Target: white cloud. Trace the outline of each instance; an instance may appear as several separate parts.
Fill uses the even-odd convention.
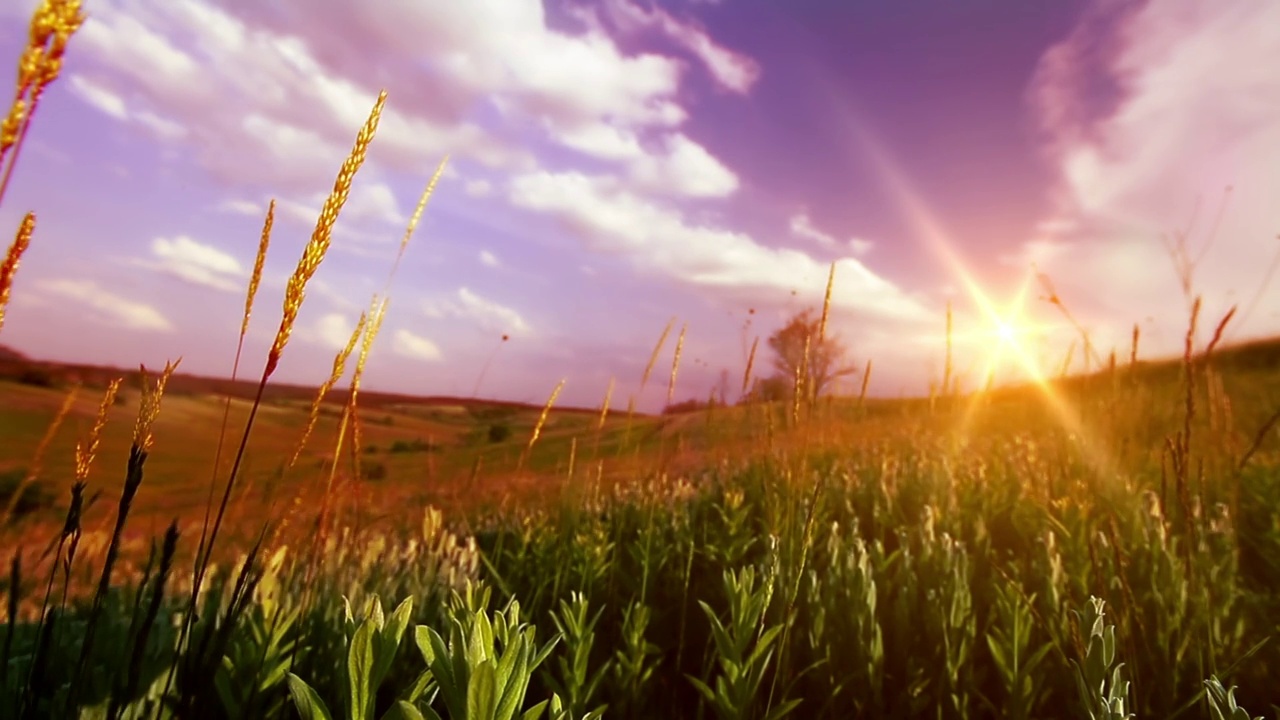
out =
[[[793,235],[813,241],[825,249],[838,249],[842,243],[834,236],[818,228],[812,221],[807,211],[802,211],[790,217],[789,228]],[[854,256],[861,257],[869,253],[874,248],[874,243],[864,239],[852,238],[843,244]]]
[[[631,166],[632,177],[644,188],[653,192],[694,197],[725,197],[737,190],[739,183],[737,176],[703,147],[683,134],[674,132],[665,139],[663,149],[658,153],[645,155],[635,160]]]
[[[688,116],[679,101],[682,61],[651,52],[625,53],[597,23],[574,29],[552,28],[541,0],[474,0],[470,2],[308,3],[301,0],[226,5],[203,0],[156,3],[101,0],[76,38],[88,59],[78,93],[124,120],[126,108],[102,94],[108,89],[130,101],[126,118],[165,139],[184,138],[198,161],[224,180],[256,183],[279,192],[313,191],[318,178],[331,177],[381,87],[390,95],[370,156],[372,163],[415,173],[435,163],[443,152],[490,165],[529,169],[532,161],[519,127],[545,128],[592,153],[629,155],[635,132],[672,130]],[[703,31],[660,12],[642,13],[639,20],[663,31],[705,62],[722,85],[744,91],[755,77],[754,62],[717,45]],[[506,124],[481,127],[472,120],[478,107],[497,113]],[[674,161],[699,163],[710,165],[686,152]],[[724,187],[723,175],[708,187]]]
[[[561,144],[591,156],[607,160],[637,160],[645,155],[635,131],[617,127],[606,122],[593,122],[562,131],[552,130]]]
[[[1280,173],[1280,75],[1270,69],[1280,52],[1280,5],[1268,2],[1215,3],[1210,0],[1172,0],[1148,4],[1098,3],[1075,33],[1044,55],[1030,96],[1048,136],[1046,143],[1061,172],[1057,212],[1039,225],[1017,260],[1035,261],[1053,280],[1066,303],[1082,306],[1087,324],[1110,328],[1118,336],[1100,341],[1121,344],[1131,323],[1152,316],[1169,343],[1158,351],[1174,351],[1178,329],[1186,326],[1186,312],[1172,263],[1160,238],[1194,223],[1189,238],[1189,253],[1204,256],[1194,273],[1195,288],[1205,296],[1207,325],[1233,302],[1242,306],[1233,326],[1241,336],[1280,332],[1280,317],[1262,309],[1280,306],[1280,285],[1273,283],[1259,296],[1268,268],[1280,247],[1274,239],[1280,228],[1280,208],[1273,197]],[[1099,85],[1119,87],[1121,93],[1109,107],[1092,101]],[[1212,245],[1207,244],[1227,186],[1234,186]]]
[[[157,238],[151,243],[152,259],[137,261],[140,265],[164,272],[191,283],[231,292],[243,289],[239,280],[247,273],[236,258],[213,246],[200,243],[187,236],[178,236],[172,239]]]
[[[405,329],[398,329],[393,336],[392,349],[397,354],[407,358],[432,362],[442,361],[443,356],[437,345],[430,340]]]
[[[488,267],[498,267],[500,263],[496,255],[487,250],[481,250],[478,257],[482,264]]]
[[[528,335],[532,330],[519,311],[483,297],[466,287],[460,287],[453,299],[430,301],[424,304],[424,312],[430,317],[442,318],[447,317],[459,318],[475,324],[488,331],[512,334]]]
[[[579,234],[590,250],[622,256],[644,271],[676,278],[692,285],[742,293],[769,292],[777,296],[795,293],[821,297],[829,267],[794,249],[766,247],[745,233],[690,223],[679,213],[658,205],[623,188],[612,178],[572,173],[537,172],[518,176],[511,184],[511,200],[517,206],[557,216]],[[837,305],[879,317],[903,319],[923,319],[929,314],[913,299],[851,257],[837,260],[838,291],[832,301]]]
[[[91,281],[78,281],[67,279],[47,280],[40,284],[38,289],[45,293],[73,300],[89,308],[92,312],[86,317],[94,321],[131,330],[162,332],[172,331],[173,327],[166,317],[150,305],[125,298]]]
[[[356,319],[349,319],[346,315],[339,313],[328,313],[317,319],[314,330],[313,339],[324,346],[335,351],[344,349],[348,343],[356,327]]]
[[[489,181],[482,179],[474,179],[466,181],[464,189],[467,194],[472,197],[486,197],[492,192],[492,185]]]
[[[104,113],[119,120],[124,120],[129,116],[124,100],[118,95],[104,87],[91,81],[79,74],[73,74],[69,79],[71,89],[79,97],[87,103]]]
[[[832,236],[814,226],[807,212],[800,212],[791,217],[789,226],[793,235],[814,241],[826,248],[835,248],[839,242]]]
[[[260,204],[253,201],[241,199],[228,199],[219,204],[216,208],[220,211],[236,214],[250,216],[261,216],[265,215],[265,208]]]
[[[647,10],[627,0],[609,0],[604,4],[612,19],[625,29],[653,28],[659,31],[697,57],[704,65],[715,81],[724,88],[739,93],[747,93],[760,76],[760,67],[755,61],[746,56],[728,49],[717,43],[702,29],[691,22],[683,22],[656,5]]]

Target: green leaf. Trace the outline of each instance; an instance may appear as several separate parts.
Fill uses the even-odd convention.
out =
[[[324,702],[311,687],[295,674],[289,673],[287,677],[291,697],[300,716],[305,720],[332,720],[332,716]]]
[[[467,692],[466,720],[495,720],[496,716],[495,674],[493,662],[488,659],[473,668]]]
[[[426,720],[422,712],[410,703],[403,700],[399,700],[383,715],[381,720]]]
[[[545,700],[528,709],[522,714],[520,720],[539,720],[545,712],[548,706],[549,701]]]
[[[351,720],[371,720],[375,698],[374,697],[373,675],[375,668],[374,646],[376,627],[367,617],[357,629],[352,638],[348,656],[349,713]]]

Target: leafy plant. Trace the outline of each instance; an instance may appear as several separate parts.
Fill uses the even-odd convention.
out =
[[[347,691],[343,705],[350,720],[370,720],[374,717],[376,693],[389,672],[409,623],[413,605],[412,598],[406,598],[387,619],[384,615],[380,601],[376,595],[370,599],[364,618],[357,625],[351,614],[349,602],[344,599],[349,647],[346,666]],[[306,720],[331,720],[333,715],[318,693],[299,677],[290,672],[288,678],[290,694],[299,713]],[[382,716],[383,720],[424,717],[413,703],[429,689],[429,682],[415,686],[408,697],[400,699]]]

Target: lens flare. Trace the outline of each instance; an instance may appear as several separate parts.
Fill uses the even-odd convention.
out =
[[[973,303],[1000,336],[1004,334],[1002,327],[1008,327],[1011,341],[998,343],[999,349],[992,357],[1010,360],[1032,380],[1061,426],[1079,441],[1088,463],[1101,475],[1110,474],[1114,466],[1106,456],[1100,444],[1087,432],[1075,410],[1051,386],[1021,339],[1019,327],[1001,311],[968,270],[954,248],[954,244],[902,170],[884,147],[875,139],[847,106],[845,115],[854,137],[895,201],[916,231],[948,268]],[[1029,281],[1024,283],[1012,306],[1019,315],[1029,286]],[[971,405],[967,416],[971,416],[974,409]]]

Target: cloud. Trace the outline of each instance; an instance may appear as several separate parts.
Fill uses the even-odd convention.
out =
[[[622,28],[633,32],[643,29],[657,30],[698,58],[721,87],[737,93],[747,93],[760,77],[760,65],[747,56],[728,49],[717,43],[701,28],[691,22],[679,20],[669,13],[656,5],[647,10],[627,0],[607,0],[605,7],[611,19]]]
[[[807,212],[800,212],[791,217],[789,226],[793,235],[814,241],[825,248],[835,248],[839,243],[833,236],[818,229],[812,222]]]
[[[241,199],[229,199],[220,203],[216,209],[223,212],[249,216],[265,216],[265,208],[259,203],[253,201]]]
[[[119,120],[124,120],[128,118],[128,112],[124,100],[118,95],[78,74],[73,74],[69,79],[73,93],[90,105],[102,112]]]
[[[124,298],[90,281],[78,281],[67,279],[56,279],[42,282],[38,288],[42,292],[75,301],[88,307],[92,312],[86,317],[94,321],[130,330],[157,332],[170,332],[174,328],[164,315],[150,305]]]
[[[492,185],[489,181],[482,179],[474,179],[466,181],[464,189],[467,194],[472,197],[486,197],[492,192]]]
[[[312,340],[330,349],[337,351],[345,349],[356,327],[356,320],[350,319],[342,313],[329,313],[322,316],[316,321],[312,336]]]
[[[793,235],[813,241],[825,249],[837,249],[843,244],[834,236],[823,231],[814,225],[807,211],[802,211],[791,216],[789,223],[789,228]],[[873,242],[857,238],[851,238],[842,245],[855,256],[861,257],[869,253],[874,246]]]
[[[393,334],[392,348],[395,353],[406,358],[431,362],[437,362],[443,360],[443,356],[437,345],[428,339],[420,336],[408,330],[400,329]]]
[[[625,146],[629,132],[673,129],[688,117],[679,101],[682,61],[653,52],[624,52],[601,26],[553,27],[541,0],[476,0],[465,4],[392,0],[391,4],[282,2],[225,5],[199,0],[144,4],[119,0],[102,0],[76,37],[86,59],[76,91],[88,101],[165,139],[185,135],[198,161],[223,180],[254,183],[288,193],[314,187],[316,177],[331,177],[381,87],[390,95],[370,157],[374,164],[414,173],[435,164],[444,152],[497,167],[530,169],[532,161],[520,129],[552,128],[570,141],[600,151],[608,141],[602,122],[617,128],[614,145]],[[662,30],[703,60],[724,85],[745,90],[754,77],[753,62],[712,42],[705,32],[661,12],[643,12],[635,18]],[[479,125],[476,116],[498,117]],[[119,98],[129,98],[127,117]]]
[[[1151,316],[1167,340],[1157,351],[1176,351],[1176,337],[1188,320],[1174,268],[1161,237],[1191,227],[1186,246],[1191,257],[1202,257],[1194,272],[1195,288],[1206,297],[1205,317],[1214,319],[1231,303],[1240,303],[1241,313],[1231,325],[1240,336],[1280,333],[1280,317],[1264,308],[1280,307],[1280,284],[1267,285],[1268,271],[1279,250],[1280,210],[1273,198],[1280,179],[1280,76],[1269,69],[1280,52],[1280,5],[1266,2],[1216,3],[1209,0],[1170,0],[1147,4],[1098,3],[1071,35],[1044,55],[1028,96],[1046,133],[1046,149],[1057,164],[1060,181],[1054,196],[1056,208],[1011,262],[1036,262],[1053,280],[1065,302],[1082,306],[1088,322],[1112,333],[1098,342],[1122,344],[1132,322]],[[1099,78],[1102,89],[1114,88],[1117,96],[1100,101],[1087,81]],[[1215,233],[1214,227],[1228,187],[1233,187]]]
[[[187,236],[178,236],[172,239],[156,238],[151,245],[153,259],[139,260],[137,264],[175,276],[187,282],[229,292],[243,290],[240,280],[246,273],[238,260],[229,254],[213,246],[200,243]]]
[[[704,148],[681,133],[674,133],[665,138],[662,151],[638,157],[631,165],[631,176],[644,188],[652,192],[695,197],[723,197],[732,194],[740,185],[736,175]]]
[[[497,257],[491,252],[487,250],[481,250],[478,257],[482,264],[488,267],[498,267],[500,263]]]
[[[578,234],[590,250],[623,257],[642,271],[675,278],[691,285],[748,296],[763,292],[779,299],[793,293],[821,297],[829,267],[794,249],[766,247],[743,232],[690,223],[678,212],[634,194],[612,177],[569,173],[538,172],[519,175],[511,184],[510,199],[516,206],[556,216]],[[929,317],[923,307],[893,284],[875,274],[855,258],[843,258],[837,261],[839,291],[832,300],[836,305],[877,317],[913,320]]]
[[[460,287],[453,299],[430,301],[424,305],[424,312],[430,317],[442,318],[449,317],[465,320],[491,332],[526,335],[531,333],[531,328],[518,311],[494,301],[485,298],[465,287]]]

